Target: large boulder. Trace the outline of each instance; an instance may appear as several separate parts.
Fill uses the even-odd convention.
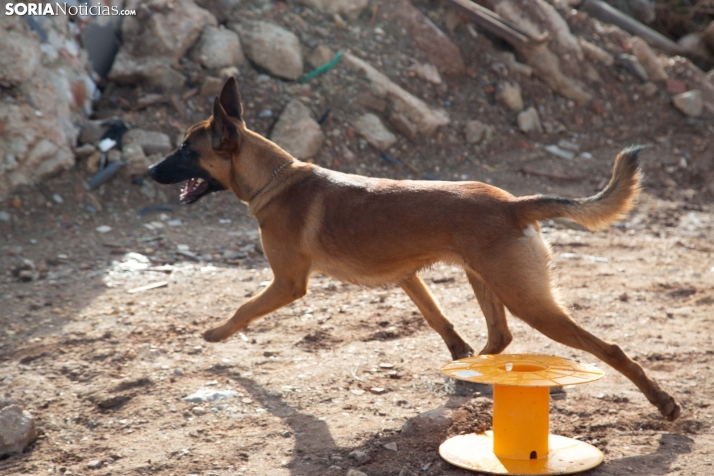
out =
[[[304,159],[312,157],[318,152],[324,141],[324,135],[318,123],[314,120],[310,111],[301,101],[294,99],[288,104],[275,125],[271,134],[271,140],[295,157],[299,159]]]
[[[233,24],[229,27],[238,32],[245,52],[249,59],[272,74],[285,79],[296,80],[303,75],[303,54],[298,37],[289,31],[271,23],[263,21],[247,21],[237,24]]]

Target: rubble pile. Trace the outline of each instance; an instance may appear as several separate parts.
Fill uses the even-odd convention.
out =
[[[118,176],[140,185],[145,166],[181,143],[183,130],[210,115],[210,102],[230,75],[239,80],[249,125],[300,158],[351,172],[384,174],[388,164],[405,167],[401,178],[422,178],[471,160],[475,165],[514,146],[512,138],[546,153],[563,139],[587,147],[621,140],[668,143],[656,129],[671,129],[714,117],[714,87],[710,74],[700,69],[702,55],[709,55],[713,25],[698,32],[702,47],[688,56],[684,47],[664,38],[686,56],[667,54],[653,45],[649,27],[655,15],[648,2],[620,2],[644,34],[638,36],[587,13],[603,2],[494,0],[481,2],[499,27],[485,27],[464,2],[453,0],[438,6],[422,0],[385,2],[326,0],[304,0],[294,3],[218,0],[127,0],[121,7],[135,10],[135,15],[105,18],[37,17],[42,35],[22,16],[0,18],[3,41],[0,45],[0,148],[3,154],[0,169],[0,198],[5,199],[19,186],[31,184],[80,162],[89,178],[115,163]],[[81,46],[84,28],[102,23],[115,31],[86,46],[91,55]],[[118,120],[125,128],[108,148],[106,134]],[[141,186],[146,198],[158,198],[148,187]],[[92,71],[92,65],[106,63],[106,71]],[[698,164],[705,173],[714,173],[714,166]],[[93,184],[113,180],[108,172]]]

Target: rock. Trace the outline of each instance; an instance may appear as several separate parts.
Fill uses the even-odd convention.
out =
[[[218,23],[214,15],[208,11],[197,6],[193,0],[172,0],[171,4],[164,1],[147,2],[138,4],[137,15],[123,17],[121,33],[123,42],[118,55],[124,54],[143,60],[147,57],[165,57],[172,61],[180,59],[197,40],[205,25],[217,27]]]
[[[442,74],[449,76],[462,76],[465,70],[464,60],[457,46],[424,14],[407,0],[394,0],[380,4],[380,17],[389,22],[393,22],[397,28],[405,28],[409,33],[418,49],[422,51],[430,63],[434,64]]]
[[[362,136],[370,145],[379,151],[384,151],[396,143],[397,139],[395,135],[390,132],[384,125],[378,116],[370,112],[359,117],[354,126],[358,134]]]
[[[406,421],[402,429],[402,435],[432,434],[444,432],[453,424],[453,411],[443,406],[441,406],[434,409],[415,416]]]
[[[427,137],[433,135],[438,128],[450,124],[450,118],[444,109],[432,109],[425,103],[394,83],[385,75],[378,71],[368,63],[347,52],[343,57],[347,65],[364,73],[372,83],[373,91],[377,96],[385,97],[392,102],[394,112],[403,114],[416,125],[420,133]]]
[[[650,81],[666,81],[668,76],[662,64],[656,54],[644,40],[638,37],[632,37],[630,41],[630,45],[632,52],[637,58],[647,73]]]
[[[648,82],[642,85],[641,85],[640,89],[642,93],[646,98],[650,98],[655,96],[658,90],[658,89],[657,85],[651,82]]]
[[[92,469],[98,469],[102,467],[103,463],[101,460],[93,460],[87,463],[87,468]]]
[[[7,223],[9,223],[11,219],[11,215],[7,212],[3,210],[0,210],[0,221]]]
[[[425,64],[419,64],[417,63],[409,68],[409,71],[413,72],[417,76],[423,80],[438,85],[442,84],[442,79],[436,66],[427,63]]]
[[[320,44],[312,50],[306,59],[307,59],[308,64],[314,68],[317,68],[327,63],[333,59],[335,55],[334,51],[324,44]]]
[[[33,261],[29,259],[22,259],[12,270],[11,274],[15,277],[24,282],[34,281],[39,279],[39,273]]]
[[[483,141],[488,142],[491,138],[495,129],[493,126],[487,125],[477,120],[471,120],[473,121],[468,121],[464,127],[464,134],[466,142],[470,144],[477,144]]]
[[[230,28],[238,32],[246,54],[250,60],[276,76],[286,79],[295,80],[299,79],[303,73],[303,62],[301,46],[298,37],[292,33],[276,25],[263,21],[247,21],[237,24],[230,25]]]
[[[643,83],[647,82],[649,79],[647,72],[636,56],[628,54],[620,54],[617,59],[618,63],[623,66]]]
[[[121,152],[117,149],[115,148],[110,150],[106,153],[107,163],[111,164],[114,163],[121,162],[122,156]]]
[[[495,96],[496,101],[509,109],[513,112],[519,112],[523,110],[524,106],[521,94],[520,85],[507,82],[499,84]]]
[[[592,61],[596,62],[601,63],[607,66],[611,66],[614,65],[615,60],[613,56],[609,53],[596,45],[593,44],[581,37],[578,37],[578,42],[586,58]]]
[[[234,18],[236,14],[240,14],[237,10],[242,6],[246,6],[242,0],[195,0],[196,4],[212,13],[222,25],[224,23],[229,19]]]
[[[398,448],[397,443],[393,442],[383,445],[383,446],[385,449],[396,452],[398,451]]]
[[[571,160],[575,157],[575,153],[571,151],[562,149],[557,145],[550,145],[545,147],[546,151],[556,156],[567,160]]]
[[[678,38],[677,43],[681,46],[688,52],[688,56],[695,60],[709,63],[711,60],[711,54],[704,41],[702,32],[693,32]]]
[[[115,59],[111,69],[108,75],[109,79],[119,84],[126,85],[141,83],[158,86],[165,90],[170,90],[177,89],[183,86],[186,80],[182,74],[171,67],[171,60],[167,57],[154,57],[148,56],[139,58],[135,57],[124,50],[120,50]]]
[[[195,406],[197,407],[193,407],[191,411],[192,411],[193,414],[198,416],[205,415],[207,412],[206,408],[199,406]]]
[[[346,476],[368,476],[367,474],[361,471],[360,471],[350,468],[346,474]]]
[[[121,154],[122,154],[122,161],[126,162],[127,166],[124,168],[123,172],[131,176],[134,175],[145,175],[147,170],[151,163],[144,153],[142,146],[136,142],[129,142],[123,146]]]
[[[100,233],[107,233],[111,231],[112,229],[110,226],[106,225],[102,225],[97,227],[96,226],[96,231]]]
[[[419,132],[417,126],[407,118],[404,114],[393,112],[389,117],[389,121],[392,126],[399,132],[413,142],[417,137]]]
[[[323,11],[334,14],[346,15],[348,18],[356,19],[360,14],[369,4],[368,0],[298,0],[298,3]]]
[[[671,97],[676,108],[689,117],[701,117],[703,110],[703,100],[701,90],[691,90],[684,93],[678,94]]]
[[[149,131],[141,129],[131,129],[122,136],[122,144],[125,145],[134,142],[141,146],[145,155],[160,154],[165,154],[173,150],[169,136],[161,132],[153,131]]]
[[[237,392],[230,390],[221,390],[203,388],[192,394],[183,398],[184,401],[195,403],[211,402],[236,397]],[[178,250],[181,251],[188,251],[186,250]]]
[[[367,463],[370,459],[370,458],[369,454],[363,451],[357,450],[355,450],[348,454],[350,455],[348,456],[356,460],[358,464],[363,464]]]
[[[95,152],[97,148],[92,144],[86,143],[74,149],[75,156],[78,158],[83,158],[89,156]]]
[[[529,78],[533,73],[533,68],[523,63],[518,62],[512,52],[501,52],[501,57],[508,68],[514,72]]]
[[[122,23],[122,34],[123,42],[108,75],[109,79],[120,84],[144,83],[158,86],[166,90],[179,89],[185,82],[183,75],[172,67],[173,62],[178,61],[196,41],[205,25],[217,26],[217,20],[210,12],[197,6],[192,0],[176,0],[170,5],[162,1],[138,3],[137,15],[124,17]]]
[[[209,76],[204,80],[200,90],[200,94],[205,97],[215,97],[219,96],[223,86],[225,80]]]
[[[108,125],[102,125],[108,122],[104,120],[86,120],[81,123],[78,141],[82,144],[90,144],[97,145],[108,128]]]
[[[17,404],[12,404],[0,409],[0,457],[21,452],[31,443],[37,438],[37,431],[35,421],[33,417],[29,412],[25,411]]]
[[[539,115],[536,109],[532,106],[518,114],[517,120],[518,126],[521,131],[525,133],[532,132],[536,132],[543,133],[543,128],[540,121]]]
[[[293,99],[286,107],[282,113],[271,134],[271,140],[295,157],[299,159],[304,159],[312,157],[318,152],[324,141],[324,135],[319,125],[314,119],[310,110],[299,100]]]
[[[381,114],[386,111],[388,105],[386,101],[370,93],[362,93],[355,98],[355,102],[360,105],[368,109]]]
[[[98,172],[102,156],[103,155],[101,151],[96,151],[87,158],[86,168],[88,173],[93,174]]]
[[[201,63],[206,69],[215,69],[244,64],[245,60],[239,37],[234,31],[222,27],[218,28],[208,24],[203,30],[197,42],[191,50],[189,54],[190,58]]]
[[[560,141],[559,139],[557,146],[562,149],[568,151],[574,152],[576,153],[580,151],[580,146],[579,144],[565,139],[561,139]]]
[[[17,85],[31,78],[36,72],[40,66],[41,58],[40,42],[35,35],[27,33],[26,26],[17,30],[13,29],[1,32],[3,39],[0,43],[0,85],[10,86]]]

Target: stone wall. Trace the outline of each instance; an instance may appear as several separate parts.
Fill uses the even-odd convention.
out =
[[[78,33],[76,25],[64,16],[46,16],[34,17],[46,37],[43,42],[37,32],[31,29],[26,17],[1,15],[0,20],[0,117],[0,201],[19,186],[36,184],[41,179],[73,166],[75,161],[72,149],[76,141],[80,121],[91,113],[92,99],[97,90],[91,73],[86,54],[75,39]]]

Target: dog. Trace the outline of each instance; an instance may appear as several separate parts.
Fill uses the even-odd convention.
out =
[[[233,316],[203,334],[206,341],[219,343],[254,321],[306,295],[310,274],[320,271],[342,281],[367,286],[398,284],[417,306],[430,326],[444,339],[454,361],[472,355],[474,351],[446,317],[417,272],[440,261],[463,267],[486,320],[489,337],[480,354],[500,354],[511,342],[505,309],[556,342],[589,352],[628,377],[670,422],[678,418],[682,407],[616,344],[605,342],[579,326],[554,297],[549,271],[550,249],[541,237],[538,220],[567,217],[592,230],[602,229],[625,215],[633,206],[640,189],[639,147],[625,149],[617,156],[611,181],[600,193],[589,198],[572,199],[537,196],[516,197],[496,187],[477,182],[414,181],[371,178],[336,172],[297,160],[280,147],[246,127],[237,82],[230,77],[213,103],[212,117],[188,128],[182,146],[148,169],[149,176],[162,185],[186,182],[179,199],[188,205],[213,192],[231,190],[248,208],[259,224],[263,249],[275,277],[264,290],[241,305]]]

